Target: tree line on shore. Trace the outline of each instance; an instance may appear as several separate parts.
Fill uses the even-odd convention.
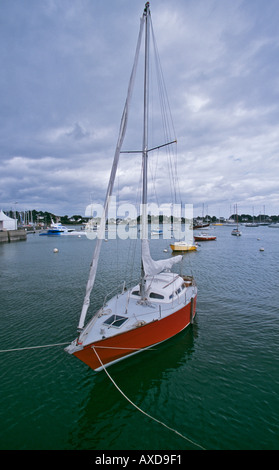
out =
[[[88,218],[80,215],[73,215],[69,217],[68,215],[60,216],[54,214],[46,211],[39,211],[35,210],[22,212],[12,211],[5,211],[7,216],[17,219],[19,223],[28,225],[32,223],[37,224],[50,225],[52,221],[59,222],[64,225],[73,225],[84,224],[88,222]],[[275,223],[279,222],[279,215],[266,215],[260,214],[257,216],[253,216],[249,214],[232,214],[229,219],[231,221],[237,221],[237,217],[239,223],[248,223],[252,222],[263,223]],[[205,215],[206,216],[196,218],[199,222],[208,223],[214,223],[223,222],[227,219],[220,217]],[[158,223],[163,223],[163,215],[159,215],[158,219]],[[173,223],[173,217],[171,215],[168,222]],[[149,214],[148,218],[148,222],[151,222],[151,217]],[[140,223],[140,217],[138,217],[136,222]],[[183,217],[181,222],[184,222]]]

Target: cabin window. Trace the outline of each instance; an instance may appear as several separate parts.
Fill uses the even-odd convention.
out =
[[[176,295],[178,295],[185,289],[185,285],[183,284],[174,292],[176,293],[172,293],[169,297],[169,299],[175,298],[173,297]]]
[[[118,328],[120,328],[128,319],[127,317],[123,317],[118,315],[113,315],[110,317],[105,321],[104,322],[105,325],[112,326]]]
[[[151,292],[149,296],[150,298],[159,299],[164,299],[164,296],[160,294],[152,292]]]
[[[136,295],[139,296],[140,294],[140,292],[138,291],[134,291],[133,290],[132,295]]]

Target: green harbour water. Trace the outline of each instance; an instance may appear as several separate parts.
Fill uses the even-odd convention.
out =
[[[141,409],[189,439],[185,439],[141,413],[126,400],[104,372],[95,373],[84,364],[64,351],[64,345],[57,344],[71,342],[76,336],[76,331],[95,242],[83,236],[41,237],[37,234],[29,234],[26,242],[0,244],[0,419],[0,449],[115,450],[194,450],[199,448],[195,443],[208,450],[279,450],[279,230],[263,226],[255,228],[242,227],[242,237],[232,237],[230,227],[217,226],[209,230],[217,236],[217,241],[201,242],[198,251],[186,254],[183,261],[185,273],[194,275],[198,286],[197,314],[193,324],[177,336],[152,350],[146,351],[112,366],[108,370],[114,381],[127,397]],[[134,258],[134,266],[139,266],[139,249],[127,240],[109,240],[104,242],[88,318],[100,307],[107,292],[112,291],[123,278],[127,258]],[[164,252],[170,242],[160,239],[150,241],[152,255],[155,259],[171,256]],[[41,345],[58,345],[47,348],[21,349]]]

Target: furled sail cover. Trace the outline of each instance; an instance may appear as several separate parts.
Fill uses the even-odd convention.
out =
[[[144,270],[146,276],[152,276],[158,274],[163,271],[167,269],[171,269],[173,265],[181,261],[183,257],[180,255],[170,258],[156,261],[151,258],[149,247],[149,241],[146,239],[142,239],[142,259]]]

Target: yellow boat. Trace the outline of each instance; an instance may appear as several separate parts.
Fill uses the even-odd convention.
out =
[[[187,251],[193,251],[197,250],[197,246],[192,244],[189,244],[185,242],[179,241],[181,242],[175,242],[172,244],[170,246],[172,250],[172,251],[176,252],[178,251],[182,252]]]

